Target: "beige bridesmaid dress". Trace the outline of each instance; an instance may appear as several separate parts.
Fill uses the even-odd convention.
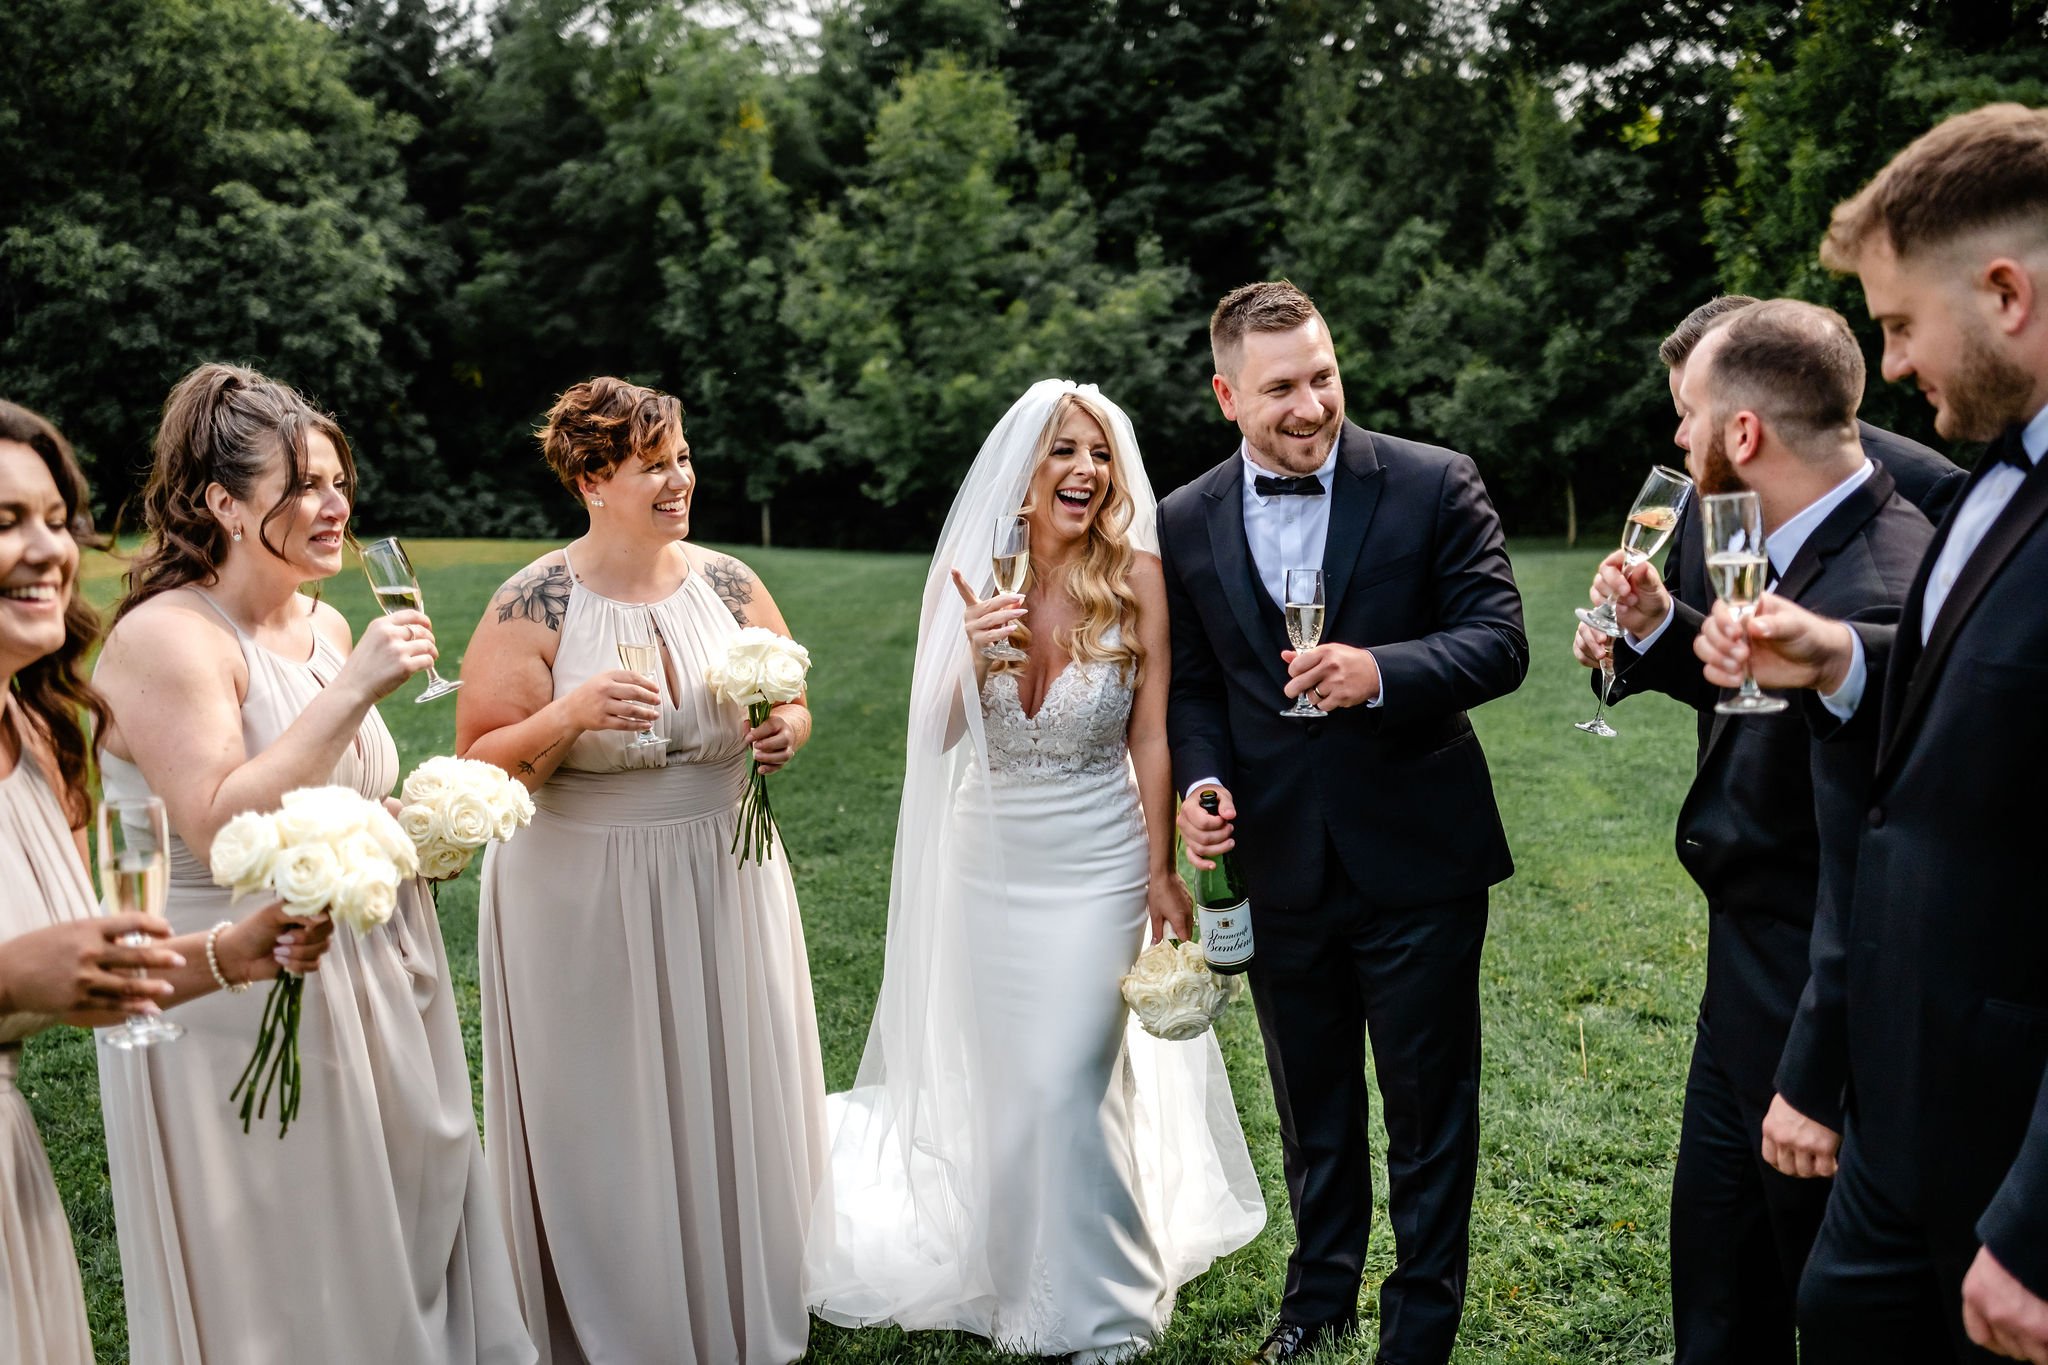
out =
[[[808,1319],[801,1282],[805,1226],[826,1166],[822,1070],[803,935],[791,878],[778,846],[767,863],[739,867],[731,848],[746,771],[744,709],[714,700],[701,678],[739,627],[695,570],[666,601],[622,605],[573,585],[553,665],[555,697],[618,665],[617,641],[656,624],[670,663],[659,725],[667,745],[630,749],[631,732],[585,732],[537,793],[533,826],[485,855],[479,936],[489,1166],[509,1231],[525,1316],[547,1365],[656,1361],[681,1365],[764,1365],[795,1360],[807,1347]]]
[[[102,1052],[99,1068],[133,1363],[140,1365],[518,1365],[536,1358],[519,1313],[501,1222],[489,1191],[445,950],[427,886],[405,883],[393,919],[364,936],[340,929],[302,997],[303,1104],[286,1137],[278,1137],[275,1106],[245,1134],[229,1094],[251,1053],[269,984],[238,994],[216,993],[178,1007],[184,1038],[134,1053]],[[252,756],[274,743],[341,667],[343,656],[318,632],[309,660],[286,659],[247,636],[221,613],[239,639],[249,678],[242,714],[245,748]],[[195,933],[245,912],[174,835],[167,915],[177,933]],[[374,707],[328,781],[377,798],[390,793],[400,773],[395,744]],[[150,794],[135,765],[103,754],[103,781],[108,798]]]
[[[80,1279],[67,1218],[27,1102],[15,1086],[24,1038],[58,1022],[49,1016],[0,1015],[0,1360],[48,1365],[91,1365],[93,1356]],[[16,701],[0,692],[0,719],[15,735],[20,758],[0,784],[0,940],[95,913],[94,896],[59,797],[26,746]]]

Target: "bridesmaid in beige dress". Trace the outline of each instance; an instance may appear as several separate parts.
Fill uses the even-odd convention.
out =
[[[228,1094],[250,1053],[263,1004],[262,993],[220,994],[180,1013],[186,1037],[139,1054],[103,1058],[100,1072],[133,1360],[149,1364],[520,1365],[535,1354],[521,1323],[501,1223],[490,1200],[445,950],[426,887],[404,884],[394,918],[364,936],[341,932],[303,998],[303,1108],[282,1140],[273,1115],[245,1134]],[[331,782],[385,797],[400,776],[395,746],[374,705],[436,657],[430,622],[416,611],[372,621],[353,647],[344,618],[299,589],[339,571],[353,492],[353,467],[340,429],[289,389],[233,366],[205,365],[182,380],[167,400],[143,508],[154,541],[135,570],[95,677],[114,715],[102,749],[106,795],[161,795],[174,832],[168,919],[180,930],[202,929],[225,914],[230,894],[210,884],[205,855],[219,827],[241,810],[274,808],[289,789]]]
[[[213,990],[201,935],[148,947],[122,946],[119,937],[139,930],[161,938],[170,931],[161,918],[132,914],[98,918],[85,864],[87,716],[100,713],[79,665],[99,636],[96,615],[76,592],[80,537],[91,536],[84,481],[65,441],[47,420],[0,400],[0,889],[0,1093],[0,1360],[55,1365],[91,1365],[93,1351],[68,1223],[26,1100],[14,1086],[25,1037],[57,1023],[104,1024]],[[216,958],[239,977],[274,976],[273,950],[297,969],[313,970],[328,934],[307,935],[269,906],[216,936]],[[154,970],[146,979],[126,974],[133,967]]]
[[[463,751],[521,776],[539,809],[529,830],[485,855],[479,936],[489,1165],[511,1237],[522,1305],[544,1362],[676,1362],[688,1365],[770,1365],[803,1355],[809,1327],[800,1277],[806,1219],[825,1169],[822,1071],[803,936],[790,875],[778,846],[766,863],[739,867],[731,850],[749,745],[765,770],[780,768],[810,735],[809,711],[791,703],[750,731],[742,708],[713,699],[702,677],[743,623],[787,631],[760,581],[739,561],[684,543],[695,480],[677,399],[612,379],[597,379],[563,393],[541,434],[545,459],[589,511],[590,532],[512,578],[485,613],[466,654],[458,727]],[[657,686],[620,668],[619,641],[660,641]]]

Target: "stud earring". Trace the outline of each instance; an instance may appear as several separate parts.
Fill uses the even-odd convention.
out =
[[[232,540],[238,543],[243,540],[243,532],[238,528],[232,532]]]
[[[604,501],[600,498],[594,496],[589,499],[591,506],[602,507],[605,505]]]

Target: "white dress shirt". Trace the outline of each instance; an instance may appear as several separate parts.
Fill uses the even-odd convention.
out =
[[[1276,606],[1285,609],[1284,574],[1288,568],[1321,568],[1324,562],[1338,444],[1334,443],[1324,463],[1311,475],[1322,484],[1323,495],[1285,494],[1262,497],[1256,490],[1257,477],[1291,477],[1256,464],[1247,442],[1241,442],[1239,455],[1243,465],[1242,495],[1245,530],[1252,559],[1260,580]]]
[[[1260,465],[1254,460],[1248,442],[1241,441],[1243,519],[1248,546],[1259,581],[1277,608],[1285,609],[1285,571],[1290,568],[1322,568],[1333,500],[1333,482],[1342,434],[1324,462],[1311,476],[1323,486],[1323,495],[1285,494],[1262,496],[1255,490],[1257,477],[1293,477]],[[1211,775],[1189,784],[1186,795],[1191,796],[1206,787],[1222,787],[1218,779]],[[1383,689],[1366,703],[1368,708],[1379,707],[1385,698]]]
[[[2011,464],[2002,463],[1976,480],[1953,512],[1948,536],[1931,570],[1921,603],[1920,635],[1923,646],[1960,573],[2027,477]],[[1848,720],[1861,704],[1868,682],[1868,666],[1860,634],[1852,632],[1852,661],[1843,685],[1836,693],[1821,696],[1823,705],[1839,719]],[[2033,416],[2021,432],[2022,449],[2036,467],[2048,451],[2048,406]]]
[[[1766,554],[1771,567],[1772,590],[1810,536],[1829,515],[1872,475],[1875,466],[1866,457],[1853,473],[1766,535]],[[1639,640],[1632,635],[1625,635],[1628,644],[1639,653],[1647,652],[1668,627],[1676,612],[1668,609],[1666,615],[1651,632]],[[1704,516],[1700,526],[1704,534]]]

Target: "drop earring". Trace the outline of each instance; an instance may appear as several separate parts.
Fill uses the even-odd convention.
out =
[[[237,527],[232,533],[232,540],[238,543],[243,540],[243,532]]]

